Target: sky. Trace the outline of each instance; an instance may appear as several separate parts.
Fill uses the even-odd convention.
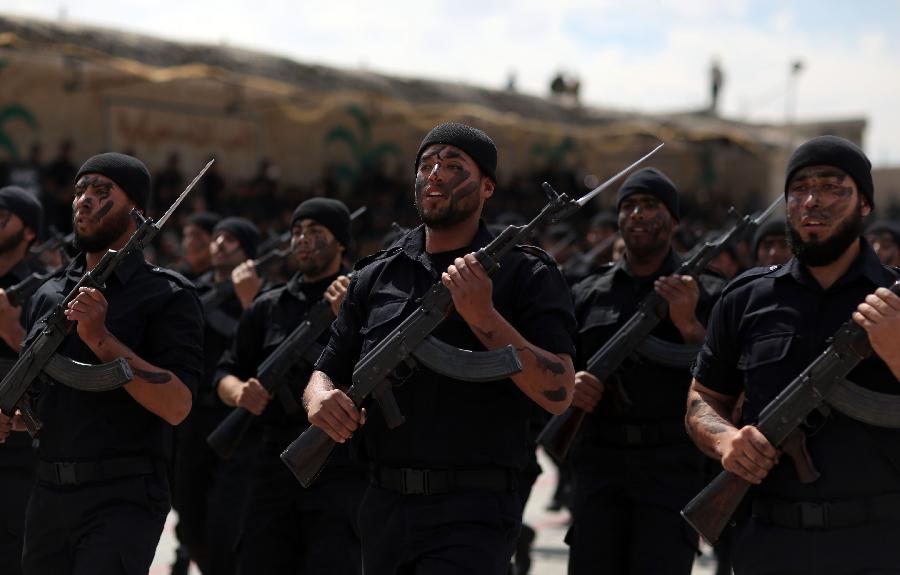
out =
[[[229,45],[284,55],[300,61],[414,77],[457,81],[490,88],[503,88],[514,73],[518,90],[537,95],[547,94],[550,81],[559,70],[580,78],[582,101],[589,105],[634,111],[665,112],[701,109],[709,103],[710,66],[715,57],[726,75],[718,104],[722,116],[749,121],[783,122],[790,117],[800,121],[834,118],[864,118],[869,122],[862,145],[876,166],[900,166],[900,0],[839,1],[831,0],[518,0],[512,3],[493,0],[368,0],[117,0],[0,0],[0,13],[106,26],[178,40]],[[792,75],[793,63],[802,62],[802,70]]]

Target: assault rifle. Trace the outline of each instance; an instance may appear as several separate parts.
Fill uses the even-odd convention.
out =
[[[142,249],[151,242],[173,212],[212,164],[212,159],[181,194],[158,222],[144,216],[135,208],[130,213],[138,226],[126,244],[119,250],[108,250],[93,269],[86,272],[62,302],[58,304],[46,319],[44,329],[20,355],[18,359],[0,382],[0,412],[12,417],[18,408],[32,437],[41,429],[41,423],[34,413],[26,396],[33,384],[56,356],[56,352],[75,327],[75,323],[67,319],[64,313],[68,303],[78,296],[82,287],[88,287],[103,290],[107,280],[117,267],[131,252]],[[99,367],[108,368],[118,379],[117,386],[107,381],[102,386],[95,382],[88,382],[84,389],[96,391],[122,385],[132,378],[130,367],[123,357]],[[66,384],[73,383],[72,378],[65,378],[70,380]],[[77,386],[77,378],[73,379]]]
[[[405,420],[398,407],[391,388],[392,384],[388,377],[398,365],[404,362],[412,355],[419,359],[415,351],[428,341],[430,335],[453,310],[450,291],[438,280],[420,301],[420,306],[357,363],[352,376],[352,384],[346,393],[358,409],[371,394],[378,401],[388,426],[394,429]],[[630,170],[654,154],[664,144],[660,144],[655,149],[579,199],[573,200],[564,194],[560,195],[546,182],[542,186],[550,201],[532,221],[523,226],[509,226],[486,246],[477,251],[476,257],[488,274],[495,272],[503,255],[541,226],[564,219],[574,213],[594,197],[609,187]],[[329,458],[335,443],[326,433],[316,426],[310,426],[282,453],[281,458],[302,484],[307,487],[314,481]],[[505,375],[499,367],[496,374],[490,374],[487,369],[482,369],[482,381],[506,377],[522,369],[514,352],[509,345],[507,350],[519,369],[507,369]],[[459,378],[460,368],[468,362],[463,361],[450,366],[427,366],[433,369],[452,370],[451,376]]]
[[[756,427],[774,447],[783,447],[811,412],[818,408],[843,386],[845,377],[863,360],[871,355],[872,349],[865,330],[851,319],[842,325],[833,337],[830,345],[776,397],[761,411]],[[681,514],[694,529],[710,544],[715,544],[748,491],[750,483],[731,472],[722,471],[706,488],[686,505]],[[900,296],[900,280],[889,289]]]
[[[631,406],[631,402],[622,386],[614,383],[611,377],[619,368],[621,364],[650,339],[650,334],[668,313],[667,301],[653,289],[644,297],[631,317],[587,362],[586,370],[610,387],[618,402],[625,407]],[[715,241],[707,242],[690,257],[681,264],[675,274],[688,275],[696,279],[725,246],[732,240],[754,231],[776,208],[783,201],[780,197],[755,219],[746,215]],[[551,418],[536,440],[548,454],[560,461],[565,459],[587,413],[576,407],[570,407],[564,412]],[[650,341],[651,354],[658,356],[659,341]]]
[[[330,327],[335,318],[331,305],[325,298],[311,307],[302,323],[266,358],[258,368],[256,378],[269,393],[288,393],[287,382],[288,376],[294,368],[304,365],[312,369],[323,348],[316,343],[320,335]],[[253,413],[241,407],[237,407],[207,436],[207,443],[217,455],[224,459],[230,459],[245,435],[255,417]],[[290,398],[288,403],[297,401]]]
[[[42,284],[54,274],[56,270],[43,273],[35,272],[19,282],[5,290],[8,302],[14,307],[19,307],[33,295]],[[54,229],[52,235],[41,244],[30,248],[29,253],[33,256],[38,256],[46,251],[59,250],[63,267],[69,262],[70,258],[65,249],[67,238]]]

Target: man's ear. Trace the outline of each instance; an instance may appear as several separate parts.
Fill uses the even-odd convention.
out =
[[[33,230],[29,227],[25,227],[23,230],[23,239],[27,245],[31,245],[35,240],[37,236]]]
[[[866,196],[860,195],[861,204],[862,204],[861,212],[863,217],[867,217],[871,213],[872,209],[869,201]]]
[[[484,192],[483,197],[486,199],[492,197],[496,187],[496,184],[493,179],[483,176],[483,182]]]

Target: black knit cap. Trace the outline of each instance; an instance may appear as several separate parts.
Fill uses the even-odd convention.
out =
[[[886,220],[881,220],[874,223],[866,229],[865,234],[874,234],[887,233],[891,235],[896,243],[900,246],[900,225],[892,221]]]
[[[237,217],[229,217],[223,219],[216,224],[213,230],[213,235],[221,231],[227,232],[236,238],[248,258],[254,258],[256,255],[257,247],[263,237],[255,224],[245,218]]]
[[[659,199],[666,207],[674,219],[680,220],[678,192],[673,182],[662,172],[654,168],[643,168],[629,176],[618,190],[617,203],[617,213],[623,200],[633,194],[642,193],[651,195]]]
[[[222,219],[220,215],[215,213],[202,211],[191,214],[187,219],[186,223],[194,225],[204,230],[211,235],[215,227]]]
[[[43,218],[43,211],[41,203],[33,194],[18,186],[7,186],[0,189],[0,208],[4,208],[17,215],[22,221],[24,225],[32,230],[36,236],[40,234]]]
[[[327,228],[345,248],[349,247],[351,233],[350,228],[351,223],[349,210],[344,203],[335,199],[318,197],[306,200],[299,205],[293,213],[291,221],[292,228],[299,220],[310,219]]]
[[[827,135],[815,138],[804,143],[794,151],[788,162],[785,181],[785,195],[787,195],[788,187],[795,174],[802,168],[819,165],[836,167],[848,174],[854,181],[860,193],[868,199],[870,207],[874,210],[874,187],[871,171],[871,163],[862,150],[855,144],[845,139],[835,136]]]
[[[149,198],[150,190],[150,173],[142,161],[134,157],[125,154],[109,152],[93,156],[87,160],[79,170],[75,178],[75,183],[85,174],[100,174],[110,179],[121,187],[126,194],[134,201],[141,210],[145,210]]]
[[[496,181],[497,151],[495,144],[489,136],[481,130],[461,123],[444,123],[433,128],[425,137],[419,147],[415,161],[414,170],[418,171],[419,162],[423,153],[428,146],[436,144],[448,144],[459,148],[472,158],[479,167],[483,174]]]
[[[758,227],[753,237],[753,255],[754,257],[762,240],[769,236],[787,236],[786,223],[785,217],[771,217]]]

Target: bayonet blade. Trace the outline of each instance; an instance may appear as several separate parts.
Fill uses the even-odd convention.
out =
[[[353,221],[363,214],[367,211],[367,206],[362,206],[350,214],[350,220]]]
[[[575,202],[582,208],[585,204],[612,185],[635,167],[654,155],[657,151],[666,144],[660,143],[657,147],[610,178],[597,187],[580,198]]]
[[[191,190],[206,172],[213,163],[214,163],[215,159],[211,159],[205,166],[189,184],[163,215],[155,224],[156,228],[161,228],[174,211],[180,204]]]
[[[777,207],[783,202],[784,197],[780,195],[767,207],[768,208],[753,220],[754,225],[758,226],[770,217]]]

